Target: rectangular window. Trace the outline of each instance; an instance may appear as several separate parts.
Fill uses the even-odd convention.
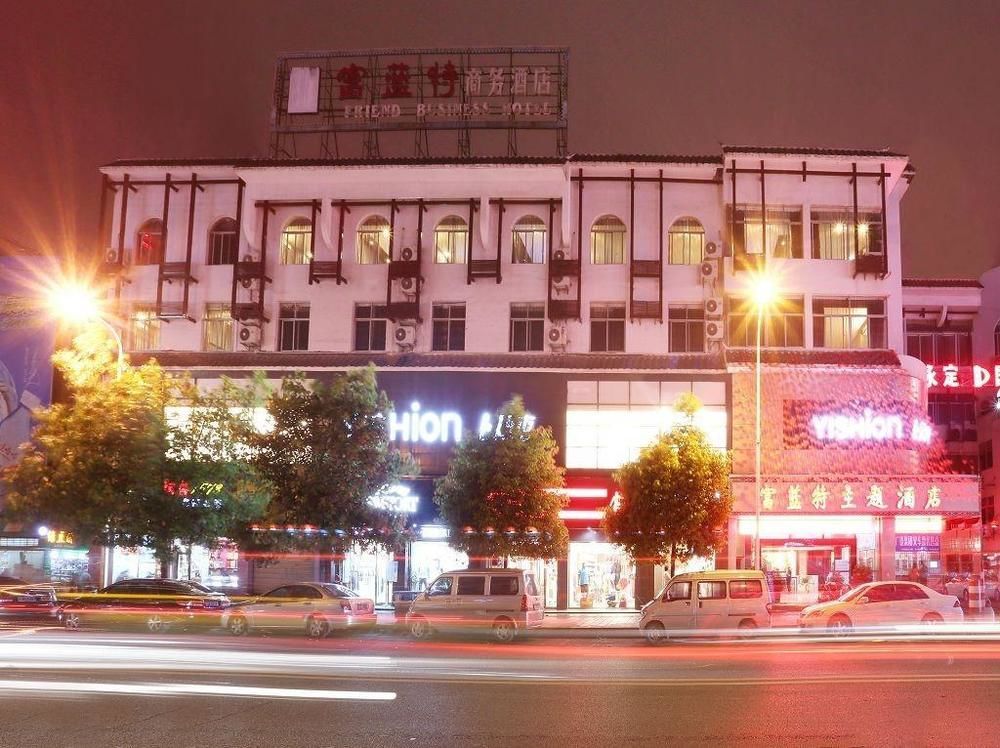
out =
[[[469,235],[468,226],[464,219],[457,216],[450,216],[440,222],[434,232],[435,263],[444,264],[465,264],[469,243]]]
[[[457,595],[485,595],[485,584],[486,578],[483,576],[458,576]]]
[[[138,306],[132,309],[129,321],[129,334],[130,348],[134,351],[145,351],[158,350],[160,345],[160,321],[156,314],[155,309],[151,306]]]
[[[938,327],[935,321],[923,319],[906,319],[906,346],[907,354],[916,357],[924,363],[938,365],[954,364],[962,366],[972,365],[972,338],[971,321],[961,320],[950,321],[943,327]]]
[[[231,315],[230,305],[222,303],[211,303],[206,305],[203,320],[203,332],[202,351],[232,351],[234,347],[234,321]]]
[[[699,581],[697,584],[698,600],[726,599],[726,581]]]
[[[981,472],[993,468],[994,464],[993,455],[993,447],[992,440],[988,441],[982,442],[979,445],[979,468]]]
[[[522,304],[512,304],[510,308],[510,352],[544,351],[545,307],[544,303],[524,303]]]
[[[763,587],[760,580],[734,580],[729,583],[729,594],[731,599],[756,599],[763,597]]]
[[[591,340],[590,351],[595,352],[625,352],[625,304],[590,304],[590,336]]]
[[[885,348],[887,344],[885,301],[880,299],[834,298],[832,299],[814,299],[813,306],[814,346],[820,348],[867,349],[878,349]]]
[[[606,215],[598,219],[594,224],[591,231],[591,263],[596,265],[601,264],[623,264],[625,260],[625,245],[626,229],[625,224],[615,216]]]
[[[309,264],[312,257],[312,224],[308,219],[296,219],[286,226],[280,237],[280,264],[285,265],[298,265]]]
[[[490,578],[490,595],[517,595],[519,591],[518,578],[514,576],[494,576]]]
[[[432,304],[432,351],[465,351],[466,308],[464,304]]]
[[[705,336],[704,305],[671,305],[668,310],[668,320],[669,352],[683,353],[704,352],[705,348]]]
[[[223,219],[214,226],[209,234],[209,240],[207,264],[212,265],[231,265],[237,261],[238,249],[238,235],[235,221]]]
[[[385,351],[387,338],[387,310],[385,305],[371,304],[355,304],[354,336],[354,349],[358,351]]]
[[[859,213],[856,231],[851,207],[826,210],[813,210],[811,216],[813,259],[854,260],[858,254],[882,254],[882,229],[880,212],[868,210]]]
[[[664,602],[675,600],[690,600],[691,596],[691,582],[675,582],[669,586],[664,595]]]
[[[681,218],[670,227],[668,235],[668,263],[674,265],[689,265],[702,263],[703,258],[705,234],[704,229],[698,221],[692,218]]]
[[[977,441],[976,425],[975,398],[973,394],[928,393],[928,414],[933,423],[946,429],[945,441]]]
[[[804,301],[802,297],[786,297],[777,302],[764,314],[762,330],[762,347],[804,347]],[[736,297],[727,297],[727,325],[728,345],[735,347],[756,347],[757,337],[757,317],[755,309],[750,301]]]
[[[802,211],[800,207],[768,206],[766,214],[766,227],[763,221],[760,206],[737,206],[735,213],[735,234],[733,238],[734,251],[737,257],[750,255],[759,257],[765,255],[769,257],[802,259],[803,255],[802,230]]]
[[[308,350],[309,340],[309,304],[280,304],[278,339],[278,351],[297,351]]]

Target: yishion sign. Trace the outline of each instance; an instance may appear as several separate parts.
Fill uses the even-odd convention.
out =
[[[855,400],[844,402],[829,401],[785,400],[784,405],[784,446],[789,449],[859,448],[881,445],[913,448],[927,446],[931,441],[934,433],[932,423],[911,404],[897,401],[865,402]]]
[[[407,411],[398,412],[394,410],[389,412],[389,441],[428,444],[456,444],[461,441],[465,430],[465,425],[461,414],[452,410],[445,411],[428,409],[423,409],[419,402],[413,401]],[[499,435],[505,425],[504,416],[495,416],[492,412],[483,411],[478,418],[477,432],[481,439],[492,433]],[[524,416],[523,426],[525,430],[533,429],[536,422],[535,416],[529,413]]]

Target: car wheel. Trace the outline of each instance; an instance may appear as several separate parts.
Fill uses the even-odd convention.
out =
[[[750,636],[749,632],[756,630],[758,627],[755,621],[749,619],[745,619],[740,622],[738,626],[738,630],[742,632],[741,636]]]
[[[431,634],[431,627],[425,618],[421,617],[416,617],[411,619],[409,626],[409,633],[414,639],[421,640],[429,638]]]
[[[63,616],[63,625],[66,630],[75,631],[81,629],[81,619],[78,613],[71,611],[66,611]]]
[[[169,628],[169,624],[160,613],[151,613],[147,615],[145,624],[148,632],[156,634],[165,632]]]
[[[499,643],[508,644],[515,640],[517,633],[517,629],[515,623],[509,619],[505,618],[501,618],[494,621],[492,628],[492,634],[494,639]]]
[[[323,617],[314,615],[309,617],[306,624],[306,632],[309,637],[313,639],[323,639],[329,632],[329,625]]]
[[[827,624],[827,629],[837,636],[843,636],[849,634],[853,629],[852,623],[846,615],[839,614],[832,617]]]
[[[924,615],[921,621],[922,624],[931,626],[935,625],[939,625],[943,624],[943,619],[940,614],[936,613],[929,613]]]
[[[244,615],[234,615],[229,619],[227,627],[229,633],[235,636],[242,636],[247,634],[250,628]]]
[[[652,621],[646,625],[644,631],[647,642],[651,644],[658,644],[666,639],[665,629],[662,623],[658,621]]]

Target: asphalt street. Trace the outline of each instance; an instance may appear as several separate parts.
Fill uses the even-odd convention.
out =
[[[122,632],[70,632],[14,629],[0,635],[0,746],[139,746],[143,748],[201,746],[530,746],[692,745],[901,746],[1000,745],[1000,640],[991,637],[813,640],[801,638],[679,642],[653,647],[638,639],[548,637],[501,645],[469,639],[438,639],[417,643],[398,636],[336,637],[316,642],[297,637],[232,638],[220,634],[155,636]]]

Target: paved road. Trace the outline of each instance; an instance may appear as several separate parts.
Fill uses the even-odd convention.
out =
[[[637,640],[540,638],[506,646],[459,639],[416,643],[395,637],[338,638],[315,642],[299,638],[234,639],[222,636],[164,636],[43,630],[0,634],[0,746],[129,746],[182,748],[188,746],[516,746],[707,745],[1000,745],[1000,640],[915,640],[692,642],[650,647]]]

